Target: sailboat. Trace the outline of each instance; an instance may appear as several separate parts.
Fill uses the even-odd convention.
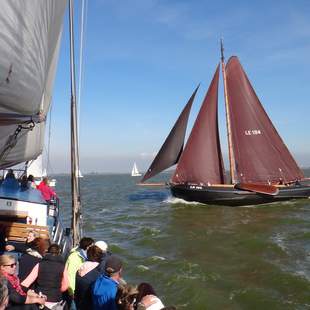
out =
[[[142,175],[139,171],[135,162],[134,163],[131,174],[131,176],[136,177],[137,176],[141,176]]]
[[[236,206],[261,204],[300,198],[308,198],[310,194],[310,180],[306,179],[266,113],[237,57],[233,55],[225,65],[223,49],[221,44],[221,61],[217,67],[214,75],[186,144],[184,145],[185,134],[189,113],[198,88],[194,92],[154,160],[140,182],[142,183],[172,165],[178,164],[168,184],[173,196],[189,201],[194,201],[206,204]],[[223,75],[230,170],[230,176],[226,176],[219,137],[218,118],[218,90],[220,65]]]
[[[66,11],[67,0],[22,0],[16,1],[6,0],[1,2],[0,21],[0,163],[0,169],[7,169],[24,163],[25,167],[22,175],[27,176],[27,163],[35,160],[42,153],[43,149],[47,114],[51,103],[52,89],[58,59],[65,9]],[[78,160],[76,152],[72,151],[71,156],[72,170],[72,203],[73,207],[72,230],[72,237],[70,228],[64,228],[60,217],[59,199],[44,200],[40,192],[36,189],[29,188],[24,178],[19,182],[12,171],[0,183],[0,231],[1,247],[5,238],[13,243],[24,242],[29,231],[36,231],[40,236],[60,245],[65,256],[71,248],[72,242],[76,244],[79,237],[78,227],[80,216],[79,184],[75,173],[78,169]],[[71,122],[73,123],[71,133],[71,150],[76,150],[76,127],[75,96],[72,90],[71,101]],[[72,60],[72,35],[73,31],[72,19],[73,13],[72,0],[69,0],[70,8],[70,48]],[[71,89],[75,87],[74,80],[71,76]],[[71,62],[71,75],[73,71]]]

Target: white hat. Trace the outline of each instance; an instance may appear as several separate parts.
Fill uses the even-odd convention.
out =
[[[95,245],[101,249],[102,251],[106,252],[108,247],[107,243],[104,241],[98,241],[94,243],[96,244]]]

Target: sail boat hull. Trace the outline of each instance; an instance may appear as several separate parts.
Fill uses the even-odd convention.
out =
[[[277,195],[268,195],[259,193],[236,189],[232,186],[226,185],[220,186],[204,186],[193,184],[170,184],[170,189],[173,196],[188,201],[198,202],[204,204],[230,206],[239,206],[254,205],[285,201],[295,199],[310,198],[310,182],[303,182],[299,185],[281,186]]]

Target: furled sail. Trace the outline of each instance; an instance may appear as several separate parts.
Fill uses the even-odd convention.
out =
[[[5,0],[1,2],[0,23],[0,168],[8,167],[35,158],[42,152],[44,140],[45,118],[49,108],[60,43],[63,18],[66,6],[66,0]]]
[[[177,163],[180,156],[182,152],[184,143],[185,136],[188,119],[192,104],[199,87],[199,85],[193,93],[180,115],[174,126],[170,132],[164,143],[156,156],[151,165],[143,177],[141,182],[143,182],[155,175]]]
[[[180,159],[175,172],[172,178],[173,183],[191,182],[195,183],[212,184],[224,184],[225,175],[219,137],[218,122],[218,109],[217,111],[218,99],[219,65],[218,66],[203,102],[195,123]]]
[[[230,58],[226,66],[227,92],[229,105],[233,147],[236,165],[237,178],[239,182],[266,183],[275,183],[281,180],[288,182],[302,178],[303,174],[285,145],[276,130],[261,104],[244,71],[237,57]]]

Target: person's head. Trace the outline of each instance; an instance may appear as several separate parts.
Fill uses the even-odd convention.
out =
[[[94,243],[94,240],[92,238],[84,237],[80,240],[79,244],[79,248],[86,251],[88,248],[89,247]]]
[[[152,295],[157,296],[157,295],[154,289],[151,284],[142,282],[138,285],[138,289],[137,302],[140,302],[144,296],[148,295]]]
[[[44,184],[48,185],[48,177],[43,177],[43,179],[42,180]]]
[[[13,178],[14,180],[15,176],[15,175],[12,169],[8,169],[8,171],[5,177],[6,179]]]
[[[102,250],[97,246],[95,245],[91,245],[87,250],[87,257],[89,261],[96,262],[100,263],[102,261],[103,255],[104,254]]]
[[[108,246],[106,242],[104,241],[96,241],[95,244],[97,246],[105,253],[107,252]]]
[[[48,253],[53,254],[51,255],[56,256],[60,255],[61,251],[61,249],[59,245],[57,244],[51,244],[48,249]]]
[[[2,277],[0,277],[0,310],[3,310],[7,307],[8,303],[8,290],[7,286],[6,279]]]
[[[110,277],[113,278],[117,279],[121,278],[122,267],[122,263],[121,259],[117,256],[116,255],[112,255],[108,257],[105,264],[105,274]]]
[[[137,294],[138,292],[136,288],[132,286],[125,284],[127,285],[119,285],[118,288],[115,300],[117,305],[117,309],[120,310],[134,310]]]
[[[28,243],[32,242],[35,238],[39,237],[39,235],[36,231],[32,230],[28,232],[26,240],[26,243]]]
[[[34,176],[33,175],[29,175],[28,177],[28,181],[33,182],[34,182]]]
[[[29,243],[29,247],[34,250],[38,252],[41,256],[44,256],[49,246],[49,244],[48,240],[44,239],[45,238],[37,237],[39,238],[35,238],[32,242]]]
[[[0,270],[1,274],[7,274],[12,275],[16,273],[16,261],[14,256],[12,255],[1,255],[0,258]]]

